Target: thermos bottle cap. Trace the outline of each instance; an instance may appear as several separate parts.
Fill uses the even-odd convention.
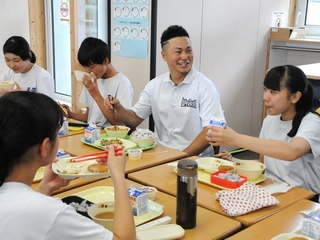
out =
[[[177,171],[178,175],[191,176],[196,176],[197,174],[198,165],[196,161],[194,160],[187,159],[183,159],[178,162],[178,167]]]

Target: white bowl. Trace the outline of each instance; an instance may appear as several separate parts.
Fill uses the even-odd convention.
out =
[[[105,127],[105,130],[108,135],[108,137],[117,138],[122,138],[124,139],[127,135],[130,130],[130,128],[126,126],[116,125],[116,129],[115,130],[115,126],[109,126]]]
[[[148,199],[153,200],[151,201],[155,200],[157,191],[157,189],[153,187],[149,186],[143,186],[142,189],[148,193]]]
[[[15,82],[13,81],[0,81],[0,89],[9,90],[13,89]]]
[[[128,151],[127,149],[128,156],[130,160],[139,160],[141,159],[142,151],[141,149],[129,149]]]
[[[74,75],[75,73],[76,80],[82,82],[85,75],[86,76],[87,76],[92,79],[92,78],[91,74],[83,71],[75,70],[74,71]]]
[[[109,202],[104,202],[96,203],[92,205],[88,208],[88,214],[92,219],[95,222],[103,226],[111,231],[112,231],[114,219],[114,202],[112,201],[107,201]],[[100,215],[105,215],[103,216]]]
[[[246,176],[248,180],[254,180],[256,179],[262,174],[266,167],[264,164],[254,160],[238,160],[234,162],[234,166],[236,170],[236,171],[239,175]]]
[[[143,147],[142,148],[151,146],[154,142],[155,138],[136,138],[131,136],[132,141],[134,141],[139,147]]]

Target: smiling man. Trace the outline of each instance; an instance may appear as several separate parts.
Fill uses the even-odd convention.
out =
[[[193,66],[193,53],[191,43],[188,32],[181,26],[174,25],[168,27],[163,33],[161,37],[162,57],[167,63],[169,71],[155,78],[149,82],[141,93],[138,102],[130,109],[125,109],[117,99],[112,100],[106,99],[104,104],[112,111],[114,108],[118,117],[127,125],[132,128],[136,127],[145,119],[152,114],[154,119],[156,132],[158,136],[158,142],[162,145],[186,152],[189,156],[202,154],[200,156],[213,156],[213,149],[208,143],[205,138],[206,132],[204,129],[209,123],[212,116],[220,117],[224,117],[220,101],[220,95],[212,81],[196,70]]]

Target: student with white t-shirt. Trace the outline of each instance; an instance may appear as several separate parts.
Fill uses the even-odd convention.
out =
[[[83,89],[79,101],[87,107],[87,111],[84,113],[80,113],[72,112],[67,105],[62,105],[67,109],[68,117],[85,122],[103,127],[111,125],[121,124],[118,118],[114,118],[114,114],[106,110],[104,106],[104,99],[109,96],[121,99],[125,107],[131,107],[133,96],[133,89],[129,79],[125,77],[122,73],[117,71],[111,63],[109,46],[101,40],[93,37],[87,37],[81,44],[78,53],[78,60],[81,65],[85,67],[86,72],[91,73],[91,78],[87,76],[84,76],[83,81],[84,88]]]
[[[63,122],[63,113],[58,104],[49,97],[43,94],[20,91],[7,93],[0,98],[0,193],[1,210],[0,215],[1,222],[0,226],[1,240],[21,239],[28,240],[87,240],[91,239],[98,240],[121,240],[136,239],[136,233],[132,209],[128,195],[124,174],[126,162],[126,155],[123,148],[110,145],[108,149],[108,157],[99,163],[108,166],[114,184],[115,204],[114,224],[112,232],[88,218],[78,214],[73,207],[64,203],[59,199],[51,197],[52,192],[66,185],[70,182],[61,178],[52,171],[52,163],[56,157],[59,145],[58,132]],[[31,187],[34,177],[38,169],[46,165],[44,176],[36,192]]]
[[[229,127],[223,129],[211,126],[207,133],[206,139],[214,146],[220,145],[235,146],[248,149],[260,154],[260,159],[266,166],[265,174],[269,178],[288,183],[311,191],[315,193],[314,201],[319,201],[320,187],[320,115],[312,111],[313,97],[313,88],[303,71],[297,67],[289,65],[275,67],[268,72],[264,81],[264,95],[263,95],[265,106],[268,111],[268,116],[264,119],[259,138],[245,135],[237,133]],[[219,156],[226,159],[232,160],[232,157],[224,151]]]
[[[10,68],[1,74],[0,80],[5,81],[15,81],[15,85],[13,90],[8,90],[0,89],[0,95],[4,94],[11,91],[18,91],[18,90],[35,92],[42,93],[48,96],[55,100],[54,81],[52,77],[49,72],[44,69],[36,64],[36,57],[34,53],[30,48],[29,44],[23,37],[17,36],[11,36],[5,43],[3,47],[3,52],[7,66]]]

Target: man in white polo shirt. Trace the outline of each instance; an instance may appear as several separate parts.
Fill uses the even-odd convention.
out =
[[[193,52],[189,35],[185,29],[180,26],[174,25],[168,27],[163,33],[161,37],[162,59],[168,63],[169,72],[159,76],[150,81],[140,95],[138,102],[130,109],[125,109],[116,98],[111,101],[107,98],[104,103],[112,112],[113,108],[123,123],[132,128],[136,127],[152,113],[156,131],[158,137],[157,141],[162,145],[186,152],[190,156],[194,155],[209,156],[213,156],[213,149],[208,143],[205,138],[206,132],[205,128],[209,123],[212,116],[224,118],[223,112],[220,102],[220,95],[213,82],[193,67]]]

